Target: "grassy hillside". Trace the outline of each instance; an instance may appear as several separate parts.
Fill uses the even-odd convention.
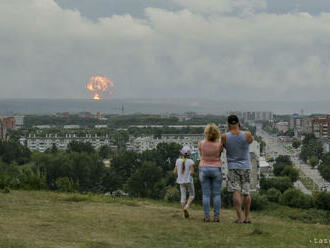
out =
[[[169,204],[146,200],[122,200],[109,197],[73,194],[60,194],[48,192],[39,192],[15,191],[8,194],[0,194],[0,248],[37,248],[60,247],[88,248],[147,247],[153,248],[164,247],[178,248],[191,247],[279,247],[329,247],[330,245],[309,243],[312,239],[330,239],[330,226],[317,224],[305,224],[300,222],[272,216],[261,213],[252,213],[253,224],[233,224],[235,216],[234,210],[222,210],[222,223],[202,223],[203,213],[199,206],[192,210],[192,217],[189,221],[182,219],[178,204]]]

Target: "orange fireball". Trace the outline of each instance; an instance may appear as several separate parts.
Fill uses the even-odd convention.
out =
[[[109,78],[98,76],[94,76],[92,77],[91,77],[87,85],[88,90],[90,90],[93,94],[93,98],[94,100],[98,100],[102,99],[107,96],[111,96],[113,94],[113,90],[114,84]]]

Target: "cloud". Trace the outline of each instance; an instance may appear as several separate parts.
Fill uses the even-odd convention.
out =
[[[244,13],[250,13],[254,11],[252,10],[259,9],[265,9],[267,5],[266,0],[209,0],[205,1],[195,0],[171,0],[180,6],[184,7],[195,12],[204,13],[228,13],[232,12],[236,10],[242,11]]]
[[[218,7],[214,1],[198,1],[172,0],[183,6],[182,10],[172,11],[159,8],[146,8],[144,18],[135,18],[128,14],[101,18],[96,21],[83,17],[79,11],[62,9],[52,0],[5,0],[0,2],[0,98],[31,98],[81,98],[88,97],[86,84],[91,75],[99,75],[110,77],[116,84],[114,97],[123,97],[137,98],[196,97],[216,99],[264,100],[302,99],[307,100],[328,99],[330,71],[329,58],[330,14],[326,13],[315,16],[304,13],[292,13],[281,15],[265,13],[254,13],[253,9],[264,8],[264,1],[229,1],[222,0]],[[239,15],[229,14],[235,12],[239,7],[241,11]]]

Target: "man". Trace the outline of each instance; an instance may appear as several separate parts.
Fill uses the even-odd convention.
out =
[[[241,126],[238,117],[235,115],[230,115],[228,118],[228,124],[229,132],[222,135],[221,140],[222,147],[226,149],[226,153],[228,166],[228,174],[227,178],[228,182],[228,191],[233,193],[233,203],[237,213],[237,219],[234,223],[251,223],[249,217],[251,201],[250,194],[250,185],[251,163],[249,149],[249,144],[253,143],[253,138],[250,132],[241,130]],[[243,221],[241,207],[242,209],[241,197],[241,193],[243,196],[244,211],[245,217]]]

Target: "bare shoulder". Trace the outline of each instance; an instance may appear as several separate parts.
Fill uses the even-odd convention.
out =
[[[253,137],[250,131],[245,131],[245,135],[248,142],[251,143],[252,143],[253,139]]]

